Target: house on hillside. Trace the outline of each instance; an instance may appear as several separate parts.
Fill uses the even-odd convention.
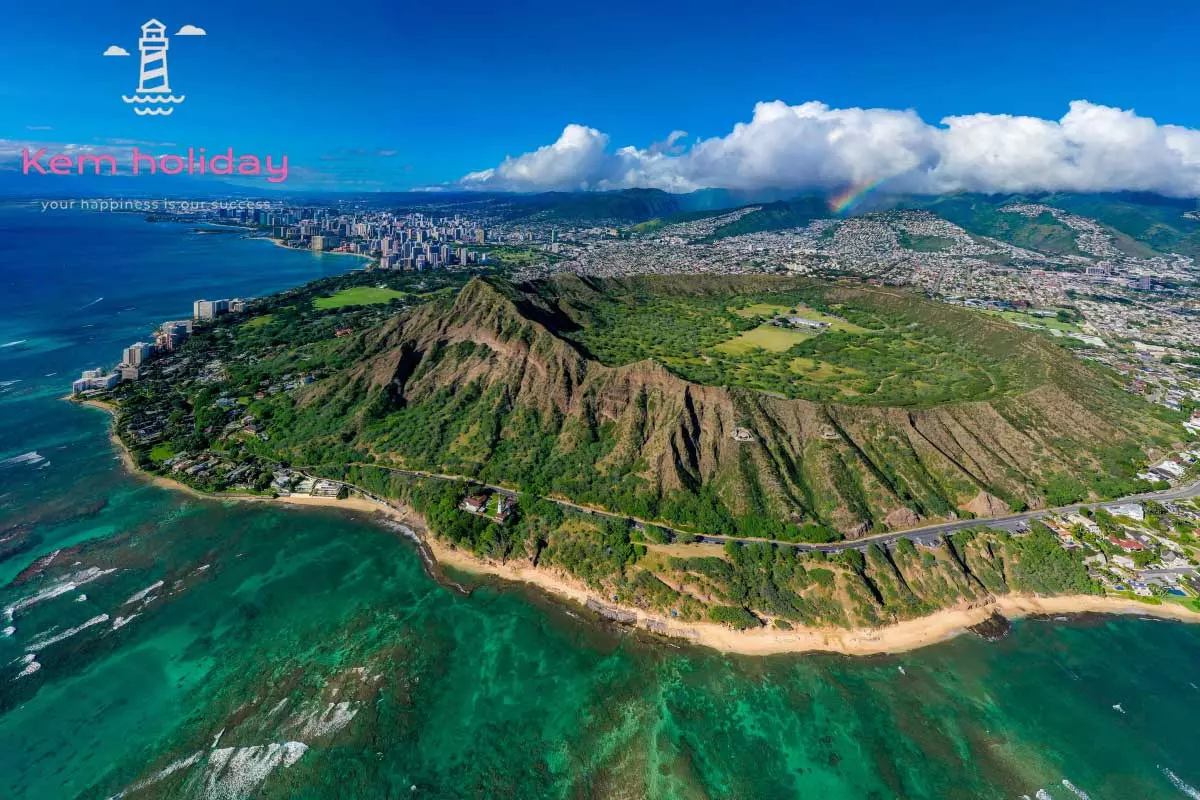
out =
[[[1140,522],[1144,520],[1144,509],[1142,505],[1138,503],[1122,503],[1103,507],[1107,511],[1114,516],[1124,516]]]
[[[515,504],[513,498],[507,495],[501,495],[498,500],[496,516],[497,520],[502,523],[506,521],[512,514]]]
[[[483,514],[487,505],[488,497],[485,493],[468,497],[464,500],[461,507],[468,512],[478,514]]]
[[[1138,552],[1144,549],[1142,545],[1134,539],[1124,538],[1120,538],[1113,536],[1109,536],[1108,540],[1114,545],[1121,548],[1124,552]]]

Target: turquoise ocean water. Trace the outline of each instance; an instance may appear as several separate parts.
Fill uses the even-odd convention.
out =
[[[970,636],[899,656],[860,658],[814,655],[743,658],[669,645],[596,624],[529,589],[485,581],[467,597],[429,579],[410,545],[387,529],[345,513],[198,500],[148,485],[123,472],[107,439],[107,415],[57,400],[81,368],[116,361],[121,346],[145,336],[156,321],[186,315],[194,298],[260,294],[354,267],[355,259],[311,255],[127,216],[70,214],[0,207],[0,542],[17,535],[23,545],[0,560],[0,608],[12,608],[9,634],[0,638],[0,798],[148,797],[273,798],[927,798],[1199,798],[1200,626],[1125,618],[1019,622],[1008,639],[990,644]],[[56,550],[60,552],[37,579],[13,583],[26,566]]]

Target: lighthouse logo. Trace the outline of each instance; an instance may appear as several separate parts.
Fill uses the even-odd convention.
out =
[[[131,105],[138,116],[167,116],[173,113],[176,105],[183,103],[187,96],[173,94],[169,82],[167,57],[169,42],[165,25],[156,19],[152,19],[142,24],[138,47],[140,58],[139,82],[136,92],[131,96],[122,94],[122,101]],[[189,24],[182,26],[174,36],[206,36],[204,29]],[[104,51],[103,56],[129,56],[130,52],[117,45],[111,45]]]

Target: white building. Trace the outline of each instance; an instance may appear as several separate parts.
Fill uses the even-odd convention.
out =
[[[227,313],[230,309],[230,301],[226,299],[210,301],[201,299],[194,301],[194,312],[193,316],[195,320],[211,320],[220,315]]]
[[[79,379],[73,382],[72,387],[73,394],[79,394],[87,391],[102,390],[110,390],[121,382],[121,374],[117,372],[105,374],[103,369],[98,368],[84,371]]]
[[[153,355],[153,345],[145,342],[138,342],[125,348],[123,355],[122,362],[130,366],[138,367],[144,364]]]
[[[1136,521],[1144,521],[1144,510],[1141,504],[1135,503],[1123,503],[1104,507],[1104,509],[1114,516],[1123,516],[1128,517]]]

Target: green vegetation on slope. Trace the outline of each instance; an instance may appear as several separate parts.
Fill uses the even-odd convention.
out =
[[[1200,259],[1200,219],[1184,217],[1184,213],[1198,209],[1196,200],[1174,200],[1152,195],[1123,194],[1119,195],[1089,195],[1057,194],[1046,197],[1046,203],[1082,216],[1094,219],[1133,239],[1142,248],[1130,248],[1127,242],[1116,242],[1127,252],[1136,256],[1146,256],[1149,251],[1174,252]]]
[[[1048,212],[1032,218],[1020,214],[1000,211],[1002,207],[1022,198],[1014,196],[998,196],[967,194],[958,194],[922,200],[918,199],[906,201],[904,206],[928,210],[974,234],[991,237],[1018,246],[1063,255],[1083,255],[1076,243],[1075,232]]]
[[[334,309],[349,306],[355,306],[387,303],[394,299],[404,298],[404,293],[390,288],[375,286],[360,286],[344,289],[329,297],[321,297],[314,299],[314,307],[318,309]]]
[[[832,215],[824,198],[819,196],[803,196],[795,199],[762,204],[757,210],[748,213],[736,220],[720,227],[708,238],[712,240],[751,233],[800,227],[804,227],[815,220],[828,218]]]
[[[726,291],[686,294],[646,291],[572,299],[570,304],[582,327],[565,334],[605,364],[616,366],[653,358],[689,380],[710,385],[740,386],[792,398],[894,406],[918,406],[988,397],[1024,385],[1019,371],[1005,361],[1004,353],[988,354],[966,339],[915,323],[905,308],[882,308],[867,295],[844,302],[829,299],[829,285],[793,282],[775,292],[747,295]],[[799,316],[832,323],[829,329],[779,327],[760,323],[762,318],[783,314],[797,309]]]
[[[1123,392],[1116,378],[1066,357],[1054,344],[981,314],[923,301],[898,291],[782,278],[655,280],[591,283],[569,278],[521,288],[475,280],[454,296],[455,278],[387,277],[409,311],[386,304],[319,309],[314,300],[367,282],[359,275],[260,300],[247,315],[271,315],[268,323],[252,327],[233,317],[200,329],[165,372],[120,390],[123,429],[162,430],[154,440],[132,445],[144,467],[175,469],[148,451],[162,444],[204,468],[187,479],[202,488],[219,489],[235,481],[261,491],[270,483],[272,462],[311,468],[377,464],[463,476],[543,496],[554,495],[686,529],[792,541],[820,541],[897,528],[984,508],[1018,508],[1128,493],[1142,487],[1135,477],[1145,443],[1160,442],[1166,431],[1145,404]],[[757,327],[779,307],[841,322],[779,352],[722,353],[717,346]],[[598,352],[611,367],[590,360],[574,348]],[[780,376],[778,393],[765,381]],[[874,385],[872,396],[853,392]]]

